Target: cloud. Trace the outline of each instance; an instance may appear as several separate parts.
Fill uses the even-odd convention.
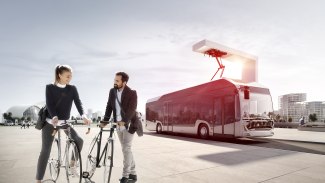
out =
[[[105,106],[107,91],[111,86],[115,72],[122,70],[127,72],[131,75],[130,85],[139,91],[140,101],[143,107],[146,99],[160,95],[167,92],[184,88],[208,81],[217,69],[215,61],[200,54],[192,52],[192,45],[203,39],[208,39],[233,48],[258,56],[259,60],[259,81],[270,88],[273,96],[273,100],[277,102],[277,96],[287,92],[306,91],[313,97],[323,101],[321,91],[325,89],[318,81],[322,78],[324,35],[325,29],[323,8],[325,4],[323,1],[298,1],[274,1],[270,2],[254,1],[245,2],[230,0],[225,1],[206,0],[200,1],[188,0],[156,2],[152,1],[100,1],[96,2],[76,1],[36,1],[20,2],[12,0],[4,3],[0,8],[0,40],[1,81],[7,88],[16,88],[12,91],[0,91],[0,96],[6,96],[2,101],[2,109],[20,101],[24,103],[31,103],[43,100],[43,90],[45,83],[52,82],[54,66],[58,64],[70,64],[75,71],[73,81],[83,95],[85,105],[91,108],[98,109]]]

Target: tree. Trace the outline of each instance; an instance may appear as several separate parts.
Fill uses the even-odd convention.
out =
[[[288,122],[292,122],[292,117],[289,117],[288,120]]]
[[[7,113],[3,113],[3,117],[6,121],[8,118],[8,114]]]
[[[27,121],[31,121],[31,117],[27,117]]]
[[[309,115],[309,120],[313,122],[317,121],[317,114],[315,113]]]
[[[13,121],[14,119],[12,117],[12,113],[10,112],[8,113],[4,113],[3,116],[5,120],[9,120]]]
[[[277,115],[273,112],[269,112],[268,115],[269,118],[275,120]],[[141,117],[142,115],[139,111],[140,115]]]
[[[275,118],[277,122],[280,122],[281,117],[278,113]]]

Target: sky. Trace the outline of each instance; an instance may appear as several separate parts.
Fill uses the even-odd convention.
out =
[[[269,88],[273,99],[274,110],[278,109],[278,96],[290,93],[307,93],[307,101],[325,101],[323,79],[325,64],[324,60],[325,26],[325,1],[319,0],[312,1],[302,0],[252,0],[248,1],[234,0],[137,0],[99,1],[81,0],[31,0],[27,1],[9,0],[0,0],[0,80],[1,84],[0,97],[0,112],[6,112],[9,107],[19,105],[31,105],[45,100],[45,85],[54,81],[54,69],[57,64],[67,64],[73,67],[73,77],[71,84],[76,85],[85,110],[105,111],[109,91],[113,84],[116,71],[125,71],[131,76],[127,85],[138,92],[138,111],[145,111],[145,104],[147,100],[169,92],[208,82],[217,70],[217,64],[214,59],[192,51],[193,44],[205,39],[254,55],[258,57],[258,82]],[[224,76],[230,75],[231,69],[226,66]],[[74,106],[73,114],[77,114]]]

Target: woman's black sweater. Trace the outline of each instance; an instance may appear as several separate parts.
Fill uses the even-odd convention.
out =
[[[72,105],[73,100],[79,113],[82,116],[84,113],[81,101],[80,100],[78,92],[76,87],[72,85],[66,85],[66,87],[65,88],[61,88],[53,84],[50,84],[46,86],[46,104],[49,114],[48,118],[54,118],[52,117],[57,116],[59,120],[67,120],[70,118],[70,114]]]

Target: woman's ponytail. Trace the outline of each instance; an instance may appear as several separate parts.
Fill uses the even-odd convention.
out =
[[[63,73],[64,71],[71,72],[72,72],[72,68],[68,65],[60,65],[60,64],[56,66],[55,71],[55,79],[54,84],[55,84],[59,83],[60,79],[59,75]]]

